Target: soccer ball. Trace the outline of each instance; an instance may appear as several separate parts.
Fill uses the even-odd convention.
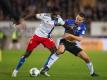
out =
[[[31,68],[29,72],[30,74],[30,76],[35,77],[39,75],[40,73],[40,71],[36,68]]]

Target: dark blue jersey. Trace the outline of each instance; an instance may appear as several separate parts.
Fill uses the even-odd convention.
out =
[[[85,34],[86,30],[86,24],[84,22],[80,24],[79,25],[75,23],[75,19],[69,19],[65,21],[65,24],[72,28],[72,30],[65,29],[65,32],[68,33],[78,36],[81,36]]]

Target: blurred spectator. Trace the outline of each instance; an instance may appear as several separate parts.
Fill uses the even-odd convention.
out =
[[[32,5],[31,5],[29,6],[25,9],[25,10],[23,14],[24,17],[27,16],[37,13],[36,6]],[[28,20],[35,20],[35,17],[31,17],[33,18],[29,18]]]
[[[5,45],[6,37],[4,32],[0,30],[0,50],[3,50]]]
[[[86,13],[87,17],[92,21],[107,21],[107,0],[10,0],[12,1],[14,10],[16,10],[19,14],[21,11],[22,15],[25,14],[25,15],[30,13],[31,12],[35,11],[40,12],[49,12],[49,9],[55,6],[60,8],[62,17],[66,19],[66,18],[70,17],[74,17],[77,13],[81,11]],[[0,9],[0,20],[6,20],[10,19],[5,15],[5,12],[4,14],[1,8]],[[32,20],[31,18],[30,20]]]
[[[9,48],[10,49],[14,48],[14,45],[17,49],[21,49],[21,46],[19,40],[21,36],[19,32],[19,31],[16,30],[12,32],[11,39],[12,42],[10,43]]]
[[[0,7],[0,20],[3,20],[4,16],[3,18],[3,12]]]

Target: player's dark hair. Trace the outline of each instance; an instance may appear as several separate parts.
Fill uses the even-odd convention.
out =
[[[52,13],[57,12],[59,12],[59,8],[57,7],[52,7],[51,10]]]
[[[81,17],[86,18],[86,15],[82,12],[79,13],[79,14]]]

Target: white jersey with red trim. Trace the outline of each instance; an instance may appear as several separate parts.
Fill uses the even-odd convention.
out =
[[[51,15],[47,13],[42,13],[40,14],[36,14],[36,17],[39,19],[41,19],[41,22],[37,29],[35,30],[35,34],[41,37],[47,38],[49,34],[50,34],[52,30],[56,25],[56,24],[55,20],[53,20],[51,19]],[[57,24],[64,25],[65,23],[62,18],[58,15],[57,19],[58,18]]]

